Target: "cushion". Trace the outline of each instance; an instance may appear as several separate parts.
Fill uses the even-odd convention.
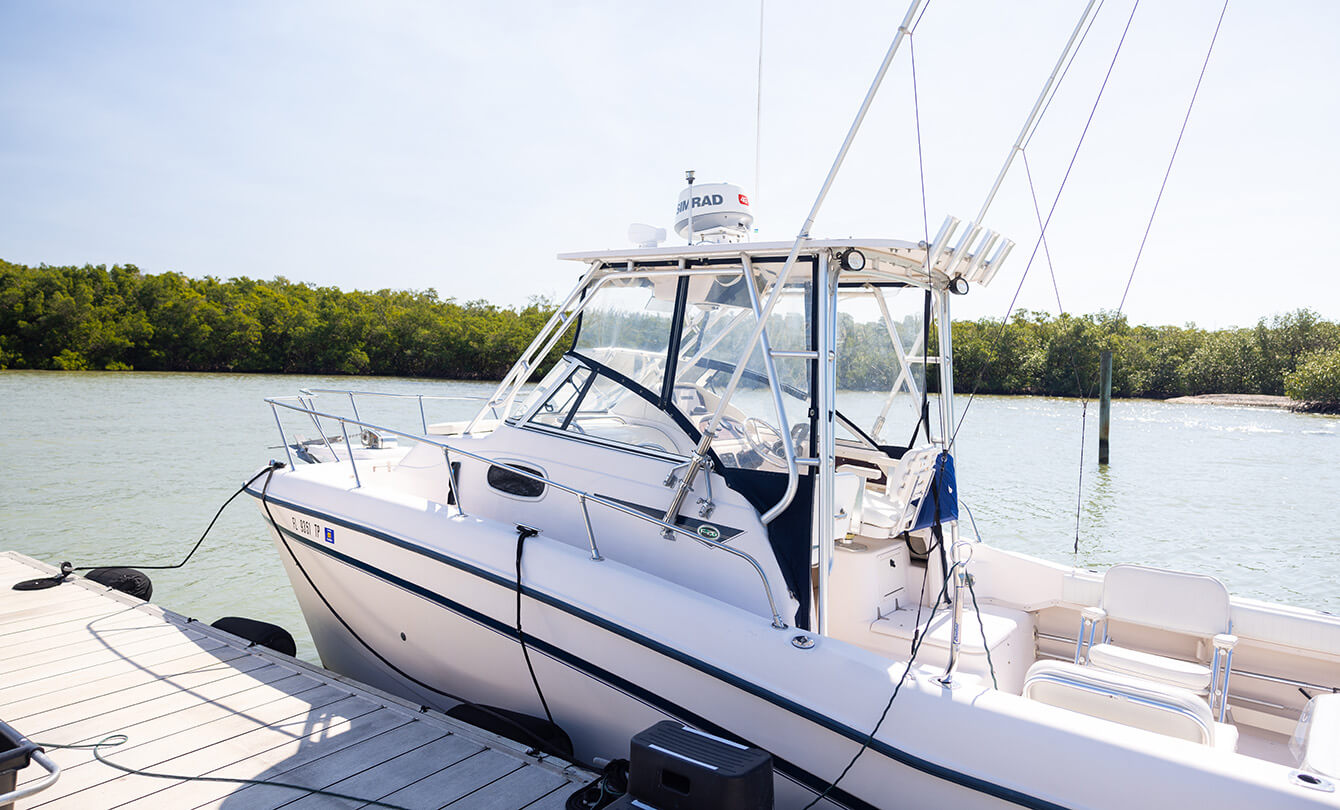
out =
[[[1211,669],[1204,665],[1121,647],[1108,643],[1094,645],[1089,651],[1088,660],[1092,666],[1117,673],[1160,682],[1199,693],[1208,693],[1212,676]]]
[[[1191,691],[1061,661],[1043,660],[1029,668],[1023,691],[1023,697],[1093,717],[1193,742],[1212,745],[1230,750],[1236,745],[1237,733],[1233,727],[1215,723],[1207,702]]]

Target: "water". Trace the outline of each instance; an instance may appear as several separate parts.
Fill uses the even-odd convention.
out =
[[[0,396],[6,428],[0,432],[0,452],[13,466],[0,485],[0,550],[14,550],[53,564],[70,559],[76,566],[178,563],[203,532],[218,507],[271,458],[285,459],[274,418],[263,397],[295,394],[301,386],[452,395],[488,395],[492,384],[396,379],[223,374],[0,372]],[[206,622],[231,614],[273,622],[295,634],[299,657],[316,663],[316,652],[254,498],[242,494],[226,510],[191,562],[182,569],[149,572],[154,584],[153,602]],[[371,411],[359,405],[364,417],[418,425],[418,401],[388,401]],[[465,403],[439,403],[427,410],[430,421],[465,418],[475,409]]]
[[[1340,523],[1335,516],[1340,418],[1269,410],[1129,401],[1113,403],[1112,465],[1100,469],[1096,463],[1096,407],[1090,407],[1082,493],[1079,501],[1081,406],[1076,400],[980,397],[971,405],[958,440],[959,487],[984,540],[1060,562],[1099,568],[1125,561],[1204,571],[1219,576],[1237,594],[1340,613]],[[284,458],[273,417],[263,398],[319,387],[451,395],[486,395],[492,384],[403,379],[207,374],[0,372],[0,395],[6,427],[0,434],[0,449],[13,467],[0,486],[0,550],[12,549],[54,564],[69,559],[76,565],[174,564],[185,555],[224,500],[271,458]],[[255,501],[242,495],[229,507],[192,561],[183,569],[152,572],[155,602],[206,622],[231,614],[271,621],[295,633],[300,658],[318,660]],[[420,421],[417,400],[359,404],[364,419],[402,426]],[[468,418],[472,404],[429,402],[428,421]],[[1080,511],[1079,553],[1073,554],[1076,508]]]

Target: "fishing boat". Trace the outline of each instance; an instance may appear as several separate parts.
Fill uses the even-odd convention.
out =
[[[1340,617],[1234,597],[1211,576],[1132,565],[1087,571],[992,547],[960,530],[955,460],[951,301],[997,276],[1014,243],[983,225],[987,206],[967,224],[948,217],[932,239],[819,239],[808,231],[879,82],[877,78],[807,221],[794,242],[752,242],[749,199],[736,185],[690,183],[680,196],[675,225],[684,246],[642,229],[636,247],[561,255],[586,267],[582,279],[471,420],[432,422],[419,396],[417,424],[391,425],[368,418],[370,392],[314,390],[268,400],[289,455],[252,485],[325,666],[432,707],[471,705],[545,720],[566,733],[576,758],[592,764],[627,756],[632,735],[667,718],[733,745],[757,746],[772,754],[777,807],[1175,807],[1192,801],[1216,808],[1340,807]],[[876,409],[836,386],[843,363],[888,383]],[[919,4],[914,2],[880,72],[886,69]]]

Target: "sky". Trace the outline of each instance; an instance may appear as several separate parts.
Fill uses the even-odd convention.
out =
[[[435,289],[442,297],[520,306],[533,296],[563,297],[582,270],[556,253],[624,247],[631,222],[669,227],[686,168],[702,182],[737,182],[753,199],[759,240],[795,237],[907,8],[904,3],[723,0],[569,2],[252,2],[0,0],[0,258],[23,264],[135,264],[147,273],[287,279],[346,289]],[[993,283],[954,300],[956,317],[1003,317],[1012,306],[1079,313],[1116,309],[1131,278],[1124,311],[1134,323],[1242,326],[1305,306],[1340,321],[1336,228],[1340,177],[1340,2],[1231,0],[1142,258],[1134,261],[1221,9],[1218,0],[1145,0],[1108,0],[1025,153],[1011,171],[985,222],[1019,244]],[[900,51],[812,231],[818,237],[923,238],[922,172],[930,233],[946,215],[973,218],[1083,8],[1080,0],[931,0],[910,42]],[[1033,193],[1045,218],[1065,177],[1044,250],[1034,252],[1039,230]]]

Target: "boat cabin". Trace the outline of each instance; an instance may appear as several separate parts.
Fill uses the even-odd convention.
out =
[[[665,528],[609,514],[589,518],[600,552],[724,599],[773,613],[782,623],[820,629],[828,577],[818,572],[836,544],[864,531],[887,540],[918,531],[913,550],[925,551],[935,514],[926,500],[944,444],[931,418],[926,369],[949,364],[927,349],[948,343],[928,330],[934,314],[948,311],[949,277],[941,270],[926,271],[927,245],[874,239],[762,243],[704,244],[563,255],[588,266],[585,277],[463,434],[554,480],[565,480],[713,542],[750,554],[763,570],[773,604],[762,601],[750,571],[696,559],[659,546]],[[462,498],[502,502],[527,496],[479,487],[462,477]],[[946,488],[942,514],[950,521],[957,510]],[[952,477],[952,462],[945,455],[943,477]],[[551,504],[533,509],[552,519]],[[550,368],[537,383],[532,378],[543,365]]]

